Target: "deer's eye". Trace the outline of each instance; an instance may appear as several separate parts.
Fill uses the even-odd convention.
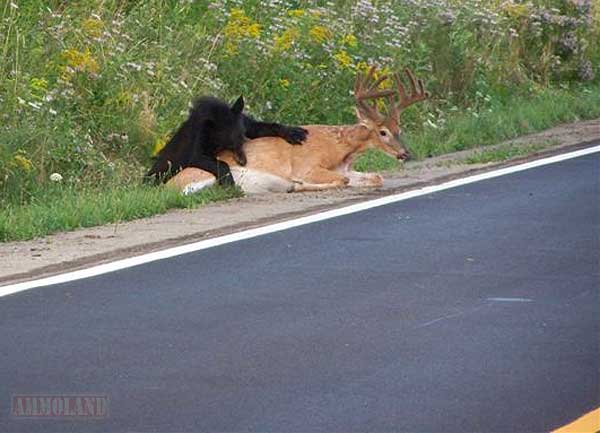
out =
[[[380,130],[380,135],[383,136],[387,136],[387,132],[384,130]]]

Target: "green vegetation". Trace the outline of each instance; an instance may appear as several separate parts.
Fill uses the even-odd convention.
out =
[[[517,157],[526,156],[539,151],[550,146],[552,143],[537,143],[520,146],[512,145],[501,146],[494,149],[484,150],[477,152],[473,155],[465,159],[464,162],[468,164],[483,164],[493,162],[506,161]]]
[[[600,117],[600,85],[596,84],[582,88],[579,93],[571,89],[549,88],[534,97],[516,97],[503,103],[497,103],[491,111],[481,113],[476,117],[471,114],[459,112],[455,113],[447,120],[445,128],[435,129],[431,128],[409,133],[407,141],[412,154],[418,159],[466,149],[476,146],[493,144],[525,134],[540,131],[560,123]],[[394,160],[381,152],[370,152],[355,162],[355,168],[360,171],[387,171],[401,166]],[[538,149],[528,149],[532,152]]]
[[[60,230],[130,219],[166,211],[169,207],[186,207],[232,195],[217,189],[201,198],[180,198],[174,193],[140,185],[140,179],[151,158],[186,115],[189,102],[196,96],[207,93],[231,100],[243,92],[254,116],[291,123],[350,123],[354,121],[351,91],[355,73],[377,63],[384,71],[409,66],[426,81],[432,100],[409,109],[402,117],[411,153],[419,158],[492,143],[567,121],[600,116],[600,83],[597,77],[600,60],[600,11],[588,0],[534,0],[530,2],[490,0],[269,0],[164,0],[130,1],[119,0],[41,1],[0,0],[0,240],[24,239]],[[361,170],[388,170],[397,163],[371,152],[355,164]]]
[[[9,207],[0,211],[0,240],[23,240],[41,236],[54,232],[109,223],[116,223],[166,212],[169,208],[194,208],[207,203],[242,196],[241,191],[235,188],[210,188],[193,195],[185,196],[170,188],[151,188],[135,185],[126,187],[115,187],[104,189],[100,195],[96,189],[64,188],[57,186],[46,191],[49,196],[42,202],[34,201],[25,206]]]

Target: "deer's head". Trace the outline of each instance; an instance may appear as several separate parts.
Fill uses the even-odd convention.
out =
[[[402,130],[398,119],[404,109],[415,103],[426,99],[429,95],[425,90],[424,84],[421,78],[417,80],[409,69],[404,69],[410,84],[410,95],[407,94],[399,73],[393,74],[395,89],[380,89],[379,85],[389,78],[386,74],[375,80],[374,76],[376,68],[373,66],[366,75],[357,74],[354,90],[354,94],[356,102],[356,111],[359,123],[357,132],[358,138],[364,141],[363,149],[372,148],[377,148],[400,160],[407,160],[410,155],[402,141]],[[387,103],[386,112],[381,112],[377,107],[377,100],[385,98]]]

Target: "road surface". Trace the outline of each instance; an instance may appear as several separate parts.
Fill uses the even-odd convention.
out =
[[[123,431],[300,432],[540,432],[559,427],[600,405],[600,266],[600,154],[593,154],[352,214],[58,286],[43,287],[0,298],[0,432],[119,432]],[[11,416],[11,396],[41,394],[102,394],[109,398],[109,415],[99,419],[31,419]]]

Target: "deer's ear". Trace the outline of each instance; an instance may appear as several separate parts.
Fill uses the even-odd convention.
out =
[[[232,112],[236,114],[241,114],[244,108],[244,102],[243,95],[240,95],[240,96],[234,103],[231,108]]]
[[[360,140],[358,141],[367,140],[372,132],[372,128],[368,126],[368,124],[362,122],[354,126],[350,132],[350,138],[354,140]]]

